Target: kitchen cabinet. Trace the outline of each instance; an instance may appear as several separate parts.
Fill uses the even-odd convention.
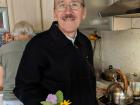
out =
[[[126,30],[131,29],[132,23],[132,18],[116,17],[116,16],[113,17],[112,15],[111,24],[111,28],[110,26],[111,30]],[[112,4],[117,1],[120,1],[118,0],[110,0],[110,4]]]
[[[8,12],[9,17],[10,31],[12,31],[15,24],[18,22],[23,20],[28,22],[33,25],[35,32],[39,32],[42,31],[42,21],[41,6],[41,0],[7,0]]]
[[[139,28],[140,30],[140,18],[132,18],[132,29],[135,29]]]
[[[126,30],[131,29],[132,19],[130,18],[114,17],[112,17],[111,21],[111,25],[110,29],[115,31],[118,30]]]
[[[7,5],[6,0],[0,0],[0,7],[6,7]]]

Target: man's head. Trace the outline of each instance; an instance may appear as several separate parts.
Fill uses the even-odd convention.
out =
[[[74,35],[81,22],[85,17],[86,15],[86,11],[85,7],[84,0],[55,0],[54,5],[54,17],[57,22],[58,20],[59,27],[62,32],[67,35],[71,37],[73,37],[73,33]]]
[[[34,35],[34,33],[32,25],[25,21],[21,21],[19,22],[16,24],[15,24],[12,34],[13,35],[15,40],[21,40],[24,39],[22,40],[30,38]]]

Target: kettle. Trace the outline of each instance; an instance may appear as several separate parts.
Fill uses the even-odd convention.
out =
[[[109,65],[109,69],[106,69],[103,74],[103,78],[108,81],[113,81],[114,79],[113,80],[114,77],[113,76],[117,77],[116,69],[114,69],[112,65]]]
[[[123,86],[118,82],[116,77],[113,75],[113,77],[115,81],[115,82],[109,85],[107,89],[107,97],[109,101],[109,103],[120,105],[124,105],[131,104],[133,101],[133,96],[132,92],[133,94],[132,90],[130,90],[132,88],[129,88],[129,91],[131,92],[128,92],[128,82],[126,76],[120,71],[122,70],[116,70],[116,73],[121,76],[119,77],[122,79],[124,86]]]

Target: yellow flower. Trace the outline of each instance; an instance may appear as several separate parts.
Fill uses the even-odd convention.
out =
[[[72,103],[68,100],[69,101],[64,100],[63,103],[62,101],[60,105],[70,105]]]

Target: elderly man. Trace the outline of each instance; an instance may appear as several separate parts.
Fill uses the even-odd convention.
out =
[[[23,52],[26,45],[33,35],[34,35],[32,27],[29,23],[24,21],[19,21],[14,27],[14,31],[13,29],[12,37],[15,39],[5,44],[0,47],[0,62],[1,66],[0,67],[0,71],[2,72],[4,79],[4,84],[1,80],[3,79],[1,77],[0,79],[0,83],[3,83],[3,105],[23,105],[17,98],[13,93],[13,90],[15,86],[15,79],[17,71],[18,66]]]
[[[91,44],[87,37],[82,34],[78,29],[79,25],[86,15],[86,11],[85,7],[84,0],[55,0],[54,5],[54,17],[56,21],[54,21],[50,29],[44,32],[40,33],[33,38],[31,40],[26,47],[21,60],[16,78],[16,86],[14,90],[15,95],[26,105],[40,105],[40,102],[45,100],[48,94],[53,94],[60,89],[63,93],[66,100],[69,98],[73,105],[96,105],[96,82],[93,67],[93,52]]]

